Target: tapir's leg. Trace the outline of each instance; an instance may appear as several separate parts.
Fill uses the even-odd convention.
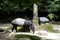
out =
[[[17,25],[15,24],[11,24],[13,25],[12,31],[15,29],[17,33]]]
[[[14,24],[12,30],[13,33],[14,28]]]
[[[30,23],[27,21],[25,21],[23,27],[24,32],[30,32],[29,25],[30,27]]]
[[[15,25],[15,29],[17,33],[17,25]]]

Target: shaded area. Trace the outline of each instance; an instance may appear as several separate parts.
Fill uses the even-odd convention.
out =
[[[31,11],[28,7],[26,10],[22,12],[23,11],[20,11],[8,13],[6,11],[0,10],[0,23],[3,22],[11,22],[13,19],[18,18],[23,18],[28,20],[32,20],[33,15],[33,11]]]
[[[17,40],[20,38],[30,38],[30,40],[42,40],[40,37],[36,36],[29,35],[19,34],[21,35],[16,35]]]
[[[39,8],[38,11],[38,17],[45,17],[49,18],[47,17],[50,12],[46,11],[41,11]],[[51,13],[55,14],[54,15],[54,16],[53,20],[56,21],[60,21],[60,17],[59,19],[60,15],[60,10],[57,11]]]

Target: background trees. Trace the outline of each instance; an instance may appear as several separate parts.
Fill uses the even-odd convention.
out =
[[[30,18],[33,17],[33,5],[34,5],[34,2],[37,6],[38,7],[38,13],[37,12],[38,16],[46,16],[46,18],[49,13],[52,13],[55,14],[55,19],[57,18],[58,20],[60,16],[59,14],[60,14],[59,10],[60,11],[60,3],[59,3],[59,0],[0,0],[0,19],[2,19],[3,20],[7,18],[7,19],[11,17],[12,18],[11,21],[14,18],[22,16],[25,17],[25,18],[28,17],[26,16],[26,13]],[[6,15],[4,16],[4,15]],[[57,15],[59,15],[57,16]],[[32,15],[32,16],[31,15]],[[5,17],[6,16],[6,17]],[[8,20],[7,21],[8,21]]]
[[[44,16],[48,17],[46,16],[50,14],[50,13],[54,14],[54,20],[58,19],[56,20],[60,19],[58,17],[59,15],[57,14],[60,14],[59,9],[60,11],[60,7],[59,3],[60,5],[59,0],[46,0],[48,1],[42,0],[40,5],[39,6],[39,14],[40,12],[39,16]],[[57,17],[57,15],[58,15],[58,16]]]

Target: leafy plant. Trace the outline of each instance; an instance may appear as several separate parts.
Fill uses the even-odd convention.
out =
[[[28,35],[24,34],[20,34],[15,36],[17,39],[18,40],[21,38],[29,38],[31,40],[41,40],[43,39],[37,36]]]
[[[43,30],[49,31],[50,32],[54,32],[52,25],[49,23],[45,23],[45,24],[41,26]]]
[[[44,25],[46,26],[46,30],[49,31],[53,31],[53,28],[51,24],[47,23]]]
[[[54,17],[54,14],[52,13],[51,12],[48,16],[51,21]]]
[[[12,26],[11,26],[7,28],[8,33],[11,29],[12,31]],[[23,27],[18,26],[17,25],[17,30],[19,30]]]
[[[2,29],[0,29],[0,32],[4,32],[4,30]]]

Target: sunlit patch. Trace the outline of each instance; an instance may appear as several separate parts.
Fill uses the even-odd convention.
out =
[[[10,25],[7,29],[8,33],[9,32],[11,31],[13,27],[11,26]],[[18,26],[17,25],[17,30],[19,30],[23,27]]]
[[[23,27],[17,26],[17,30],[19,30]]]

